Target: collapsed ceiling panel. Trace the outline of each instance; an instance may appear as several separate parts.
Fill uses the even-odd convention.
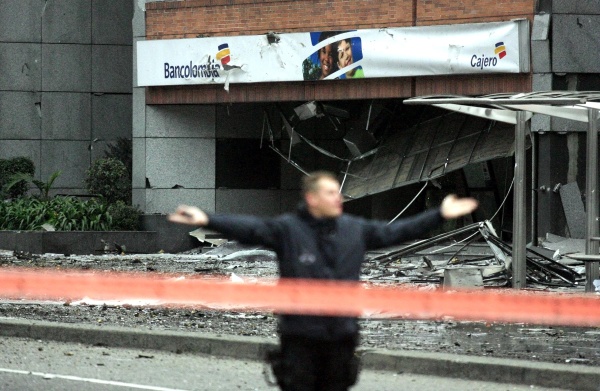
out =
[[[449,113],[432,108],[420,109],[409,108],[392,101],[357,101],[331,103],[309,102],[298,105],[277,104],[277,110],[282,121],[281,135],[284,142],[278,147],[274,142],[276,129],[271,127],[269,117],[265,112],[263,135],[267,130],[272,147],[284,159],[305,174],[313,170],[326,169],[339,172],[344,196],[349,199],[354,199],[442,176],[471,164],[513,155],[514,146],[514,125],[459,113]]]
[[[360,159],[352,160],[349,164],[342,191],[349,198],[354,199],[406,185],[439,177],[470,164],[512,155],[514,147],[514,127],[510,125],[455,113],[451,113],[418,124],[409,129],[394,133],[381,141],[375,154]]]

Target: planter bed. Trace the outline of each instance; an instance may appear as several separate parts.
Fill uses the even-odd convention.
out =
[[[196,228],[168,222],[165,215],[141,215],[141,231],[4,231],[0,230],[0,249],[27,252],[33,254],[51,253],[85,255],[92,254],[99,255],[104,253],[104,241],[110,245],[110,251],[115,252],[115,243],[126,248],[126,253],[138,253],[145,254],[161,252],[170,253],[177,253],[200,247],[201,243],[188,233]],[[208,235],[219,237],[213,233]]]
[[[125,253],[155,253],[160,250],[157,245],[158,232],[154,231],[54,231],[50,232],[42,231],[0,231],[0,249],[19,251],[35,254],[51,253],[84,255],[89,254],[99,255],[105,253],[105,242],[109,245],[109,251],[116,252],[115,243],[125,247]]]

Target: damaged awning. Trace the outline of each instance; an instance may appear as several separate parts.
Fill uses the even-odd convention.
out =
[[[526,284],[526,235],[525,226],[526,222],[525,165],[525,144],[529,130],[532,113],[548,115],[588,123],[587,140],[586,177],[586,255],[597,257],[600,263],[598,236],[600,231],[598,224],[599,213],[598,186],[598,129],[600,92],[557,91],[515,94],[500,94],[477,97],[451,96],[431,96],[408,99],[404,104],[428,105],[468,114],[476,117],[491,118],[514,125],[515,155],[513,206],[513,288],[524,288]],[[599,278],[599,262],[588,262],[586,266],[586,292],[594,291],[593,281]],[[537,164],[535,148],[532,154],[532,188],[537,188],[536,168]],[[537,240],[536,213],[532,213],[532,241],[535,246]],[[535,191],[532,195],[532,211],[538,210]]]
[[[455,112],[447,115],[432,115],[433,111],[427,112],[430,118],[406,125],[392,115],[385,120],[390,125],[386,131],[380,132],[370,130],[372,103],[365,126],[361,129],[343,128],[345,119],[315,103],[297,107],[295,114],[287,115],[280,110],[283,127],[290,141],[285,149],[274,144],[274,132],[265,113],[265,123],[272,148],[290,163],[305,173],[308,172],[293,154],[298,145],[305,145],[336,161],[342,180],[342,192],[349,198],[356,198],[421,181],[429,181],[470,164],[515,154],[513,204],[513,258],[515,274],[512,279],[514,288],[524,288],[526,284],[526,234],[525,151],[528,143],[535,133],[530,131],[530,121],[534,113],[588,123],[586,191],[586,255],[598,256],[599,231],[598,222],[598,128],[600,92],[551,91],[519,94],[498,94],[479,97],[441,96],[418,97],[405,100],[403,104],[431,106]],[[298,131],[302,121],[314,117],[321,117],[330,121],[335,132],[345,136],[334,141],[347,147],[343,154],[329,150]],[[586,265],[586,291],[593,291],[593,280],[598,278],[598,262],[591,262]],[[532,243],[537,245],[536,213],[532,213]],[[538,188],[535,168],[531,174],[532,188]],[[362,143],[360,136],[373,137],[374,143]],[[532,150],[532,167],[536,168],[537,150]],[[537,210],[536,193],[531,196],[532,210]]]

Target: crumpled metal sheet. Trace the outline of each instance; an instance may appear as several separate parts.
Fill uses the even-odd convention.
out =
[[[439,177],[470,164],[512,155],[514,151],[514,126],[456,113],[451,113],[421,123],[409,129],[395,133],[382,141],[376,153],[363,159],[352,161],[342,190],[345,196],[353,199],[414,183]]]

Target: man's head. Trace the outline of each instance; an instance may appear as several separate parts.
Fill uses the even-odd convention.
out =
[[[342,196],[340,192],[340,186],[338,180],[331,172],[319,171],[303,177],[302,184],[303,195],[306,202],[309,213],[316,218],[334,218],[340,216],[343,210]]]

